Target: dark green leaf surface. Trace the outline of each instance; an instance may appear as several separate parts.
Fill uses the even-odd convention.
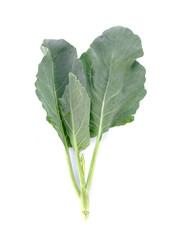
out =
[[[66,137],[68,145],[70,145],[69,139],[65,133],[65,128],[62,123],[62,120],[60,111],[60,107],[58,103],[58,99],[63,95],[65,88],[69,81],[69,72],[74,72],[84,86],[85,84],[85,77],[83,73],[81,61],[77,57],[76,49],[74,47],[64,40],[44,40],[43,44],[42,44],[41,48],[44,54],[44,56],[39,66],[37,76],[37,80],[35,84],[36,88],[36,93],[42,104],[47,113],[47,118],[48,122],[52,124],[57,131],[59,136],[63,142]]]
[[[92,137],[107,131],[110,127],[122,125],[133,121],[135,112],[138,109],[140,100],[145,96],[146,92],[144,88],[145,76],[145,68],[139,64],[136,59],[143,56],[143,52],[140,38],[136,35],[134,35],[132,31],[126,28],[120,27],[114,27],[104,32],[102,35],[95,39],[86,53],[82,54],[81,59],[86,77],[87,87],[87,91],[91,99],[90,131]]]
[[[85,89],[81,84],[74,74],[70,73],[69,74],[69,83],[65,90],[64,94],[63,94],[62,98],[59,99],[59,103],[61,107],[61,111],[64,121],[66,128],[67,133],[70,138],[71,143],[73,147],[77,146],[79,151],[83,150],[84,149],[89,145],[90,141],[89,125],[90,115],[90,99]]]

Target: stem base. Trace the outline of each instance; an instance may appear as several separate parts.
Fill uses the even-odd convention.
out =
[[[83,220],[87,220],[89,217],[89,193],[84,187],[81,191],[81,208]]]

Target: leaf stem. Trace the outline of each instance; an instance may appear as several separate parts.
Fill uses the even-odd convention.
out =
[[[89,217],[89,191],[87,191],[84,187],[81,191],[81,204],[82,216],[84,220],[87,220]]]
[[[90,189],[93,177],[94,170],[96,162],[96,160],[99,148],[100,142],[100,136],[98,136],[96,142],[93,154],[91,163],[88,176],[87,181],[86,188],[88,192],[89,190]]]
[[[84,186],[85,188],[85,180],[81,166],[79,152],[75,136],[75,132],[73,137],[74,139],[74,149],[76,157],[76,161],[78,170],[79,177],[80,187],[81,190]]]
[[[104,107],[106,95],[105,93],[103,100],[103,102],[101,110],[100,122],[99,127],[98,133],[95,146],[93,154],[91,163],[88,176],[87,181],[86,188],[88,192],[89,190],[90,189],[93,177],[94,170],[96,162],[96,160],[100,144],[100,142],[102,134],[102,129],[103,117]]]
[[[65,150],[67,161],[68,166],[69,170],[70,177],[74,188],[76,193],[79,198],[80,198],[80,191],[76,182],[73,171],[72,167],[71,160],[68,147],[66,146],[65,145]]]

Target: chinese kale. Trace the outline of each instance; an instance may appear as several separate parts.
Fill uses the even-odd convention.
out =
[[[140,101],[147,94],[144,88],[145,76],[145,68],[135,60],[143,56],[143,52],[140,38],[127,28],[121,27],[113,27],[94,40],[89,49],[78,58],[74,47],[64,40],[45,40],[41,46],[44,56],[38,68],[36,87],[36,93],[43,106],[47,113],[47,120],[54,127],[62,141],[64,146],[71,179],[75,190],[78,196],[81,200],[81,205],[83,218],[87,219],[89,215],[89,191],[91,184],[97,155],[101,139],[104,132],[108,131],[111,127],[123,125],[132,122]],[[97,137],[89,172],[86,182],[85,175],[85,164],[84,155],[80,153],[90,144],[90,137]],[[77,185],[72,168],[69,147],[73,147],[76,157],[80,186]]]

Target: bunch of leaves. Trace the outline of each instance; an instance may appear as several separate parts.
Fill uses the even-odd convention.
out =
[[[43,106],[47,114],[47,121],[54,127],[63,143],[65,151],[71,179],[75,190],[78,196],[81,200],[81,205],[83,218],[87,219],[89,215],[89,191],[91,184],[97,155],[101,139],[104,132],[108,131],[110,127],[124,125],[133,121],[135,113],[139,106],[139,102],[143,99],[146,94],[144,87],[145,77],[145,68],[135,60],[143,56],[143,52],[140,38],[129,29],[117,26],[105,31],[102,35],[96,38],[90,46],[90,48],[78,58],[75,48],[70,44],[64,40],[44,40],[41,48],[43,52],[44,56],[38,68],[36,87],[36,93]],[[88,146],[92,137],[97,137],[92,159],[88,175],[86,180],[85,173],[85,162],[84,155],[80,153]],[[75,150],[79,179],[79,186],[77,185],[72,167],[69,148],[71,147]]]

